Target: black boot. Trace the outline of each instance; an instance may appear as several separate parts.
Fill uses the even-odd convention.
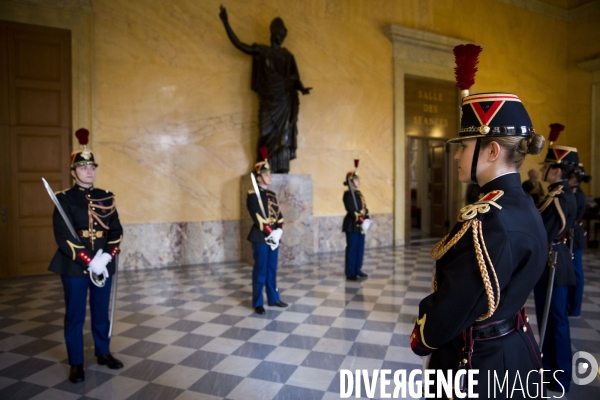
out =
[[[76,365],[72,365],[70,368],[69,380],[74,383],[76,383],[84,381],[85,377],[84,373],[83,364],[80,364]]]
[[[110,353],[107,353],[107,354],[100,356],[97,357],[98,364],[101,365],[106,365],[110,369],[119,369],[123,367],[123,363],[117,359],[113,357]]]

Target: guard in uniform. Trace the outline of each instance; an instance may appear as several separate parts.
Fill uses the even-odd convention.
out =
[[[548,153],[540,170],[541,178],[549,183],[548,194],[537,205],[542,217],[549,245],[548,267],[534,288],[534,293],[538,326],[542,329],[544,308],[549,307],[546,330],[542,349],[544,369],[553,371],[549,374],[557,379],[549,379],[548,390],[561,392],[569,390],[572,373],[572,358],[570,332],[567,307],[569,286],[576,285],[576,280],[571,252],[567,244],[567,233],[576,220],[577,208],[575,198],[569,186],[568,178],[574,167],[579,164],[577,150],[572,147],[553,145],[563,127],[558,124],[552,124]],[[550,304],[546,306],[546,297],[551,277],[551,268],[555,269]]]
[[[253,290],[252,303],[256,313],[265,314],[263,295],[263,290],[266,285],[266,292],[269,306],[285,307],[289,305],[280,300],[277,284],[278,247],[283,231],[284,221],[276,195],[273,191],[267,189],[272,180],[270,167],[267,159],[266,148],[260,148],[264,160],[255,164],[255,171],[261,202],[254,190],[248,191],[247,202],[247,208],[253,221],[252,227],[247,239],[252,243],[253,255],[255,261],[252,274]]]
[[[355,281],[360,277],[365,278],[369,275],[362,272],[363,261],[365,242],[365,235],[371,225],[371,221],[364,197],[358,189],[360,185],[360,181],[355,169],[346,174],[346,179],[343,184],[349,187],[344,193],[343,200],[346,211],[346,215],[343,221],[343,231],[346,235],[347,242],[345,254],[345,273],[348,280]],[[359,160],[355,160],[355,168],[358,168]]]
[[[577,207],[576,220],[573,226],[572,239],[572,247],[574,270],[576,277],[576,285],[569,287],[568,302],[568,315],[571,317],[579,317],[581,313],[581,307],[584,288],[584,276],[582,258],[583,250],[587,249],[586,233],[582,225],[582,220],[586,211],[587,201],[585,193],[579,184],[582,182],[589,183],[592,177],[586,174],[583,165],[580,163],[569,176],[569,182],[572,191],[575,197]]]
[[[452,231],[432,248],[431,255],[436,261],[432,282],[433,292],[420,302],[418,317],[409,341],[414,354],[430,357],[424,368],[453,372],[453,378],[460,369],[478,369],[477,384],[466,379],[452,388],[453,394],[447,397],[442,390],[442,398],[463,397],[469,385],[480,398],[488,398],[488,384],[497,376],[501,381],[507,377],[509,386],[495,393],[494,398],[522,398],[539,390],[541,378],[538,372],[541,367],[540,353],[529,325],[524,304],[544,269],[547,252],[547,242],[542,220],[528,194],[522,190],[519,171],[526,154],[539,154],[546,140],[535,132],[526,110],[517,95],[505,93],[487,93],[468,95],[469,85],[461,85],[459,55],[468,50],[477,56],[482,49],[474,44],[455,47],[459,88],[463,91],[459,137],[448,142],[461,144],[454,157],[457,162],[460,182],[477,184],[481,187],[479,200],[462,208]],[[520,377],[523,390],[511,392],[514,381]],[[437,394],[436,383],[428,392]],[[529,371],[535,371],[535,375],[526,381]]]
[[[114,196],[111,192],[94,187],[97,164],[92,153],[87,147],[89,132],[84,128],[77,130],[76,135],[83,148],[73,152],[71,156],[71,174],[75,180],[74,186],[56,194],[57,199],[79,238],[74,238],[59,212],[56,208],[53,215],[54,233],[58,248],[48,269],[53,272],[61,275],[65,298],[65,308],[64,331],[69,363],[71,366],[69,380],[75,383],[84,380],[84,350],[83,327],[86,315],[86,301],[89,290],[90,296],[91,328],[95,346],[95,354],[99,365],[106,365],[111,369],[118,369],[124,367],[122,363],[110,354],[109,322],[108,311],[112,276],[115,272],[114,258],[119,249],[123,234],[123,230],[118,217]]]

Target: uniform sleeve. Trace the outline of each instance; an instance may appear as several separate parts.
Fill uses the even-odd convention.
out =
[[[564,217],[564,209],[567,204],[564,202],[562,197],[559,197],[559,204],[561,208],[560,210],[556,207],[556,203],[553,201],[541,214],[543,223],[547,233],[547,237],[548,243],[552,243],[558,235],[562,233],[561,228],[563,228],[563,220],[561,217],[561,212]]]
[[[359,215],[361,210],[356,207],[353,200],[351,191],[349,190],[345,192],[344,193],[343,200],[345,208],[347,213],[352,216],[355,220],[356,221],[360,223],[364,222],[364,217],[360,215],[357,216],[358,213]]]
[[[109,224],[108,239],[107,243],[103,251],[110,254],[114,258],[117,253],[118,253],[123,236],[123,229],[120,223],[118,212],[115,207],[115,210],[111,217]],[[113,199],[114,202],[114,196]]]
[[[247,208],[253,221],[255,227],[259,229],[266,237],[273,231],[273,227],[267,224],[262,214],[258,201],[257,194],[254,192],[249,192],[247,198]]]
[[[585,193],[580,189],[582,188],[578,188],[577,192],[575,194],[577,206],[576,219],[578,221],[582,219],[585,214],[587,204]]]
[[[438,282],[438,290],[423,299],[419,305],[419,316],[410,337],[410,346],[414,353],[420,356],[425,356],[458,336],[464,330],[475,323],[479,317],[488,311],[488,301],[479,265],[477,261],[471,227],[459,241],[438,263],[443,262],[443,279]],[[513,266],[511,262],[512,258],[511,246],[507,241],[506,231],[492,222],[487,224],[484,220],[483,225],[484,241],[497,274],[501,290],[508,284]],[[488,267],[489,278],[494,289],[494,294],[497,295],[493,277]]]
[[[53,226],[55,238],[60,251],[85,269],[94,256],[92,252],[82,245],[79,240],[75,239],[72,234],[71,234],[67,225],[56,207],[53,214]],[[70,206],[63,195],[58,195],[57,198],[63,210],[67,216],[70,216],[71,212]]]

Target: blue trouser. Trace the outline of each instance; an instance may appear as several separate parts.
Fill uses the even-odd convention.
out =
[[[365,244],[365,235],[360,233],[346,232],[347,242],[345,257],[345,272],[347,277],[355,276],[362,272],[363,257]]]
[[[543,356],[543,365],[545,370],[551,370],[553,375],[558,369],[563,371],[555,373],[556,378],[562,385],[567,392],[571,383],[572,369],[572,357],[569,321],[567,311],[568,286],[560,286],[553,288],[545,336],[542,350]],[[534,294],[538,326],[541,330],[543,313],[547,288],[541,285],[534,286]],[[550,385],[558,386],[554,378],[550,376],[546,381],[550,381]]]
[[[65,298],[65,304],[64,335],[68,353],[69,365],[75,365],[82,364],[84,360],[83,326],[85,321],[87,296],[89,288],[90,296],[91,328],[95,346],[95,355],[100,356],[109,353],[110,338],[108,337],[109,329],[108,309],[111,289],[112,276],[108,278],[104,287],[100,288],[94,285],[88,277],[71,277],[61,274]]]
[[[255,261],[252,275],[253,291],[253,297],[252,302],[254,308],[264,305],[263,294],[263,289],[266,285],[266,292],[269,305],[270,304],[276,303],[280,300],[276,282],[278,255],[278,248],[273,250],[266,244],[260,244],[252,243],[253,255]]]
[[[574,258],[573,260],[574,270],[576,278],[576,286],[569,286],[568,303],[568,308],[567,306],[568,315],[575,316],[579,316],[581,313],[581,308],[584,289],[584,276],[582,258],[583,249],[573,250],[573,254]]]

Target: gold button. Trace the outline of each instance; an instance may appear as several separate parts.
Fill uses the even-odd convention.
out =
[[[97,225],[97,222],[94,222],[94,225]]]
[[[525,326],[523,326],[522,329],[523,332],[527,332],[527,327]]]
[[[84,270],[84,274],[87,274],[89,272],[85,271]]]
[[[529,323],[529,318],[527,315],[526,320],[526,322]]]

